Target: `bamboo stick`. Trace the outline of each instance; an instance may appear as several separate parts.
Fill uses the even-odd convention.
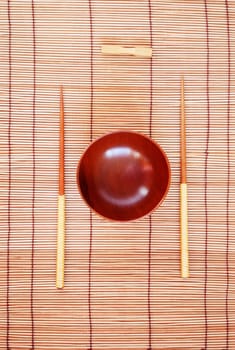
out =
[[[189,262],[188,239],[188,215],[187,192],[187,170],[186,147],[186,133],[185,110],[185,96],[184,83],[184,79],[182,76],[181,81],[181,101],[180,105],[181,125],[181,173],[180,196],[180,225],[181,247],[181,278],[189,278]]]
[[[64,254],[65,248],[65,190],[64,167],[64,103],[63,92],[63,88],[61,85],[60,90],[60,129],[59,162],[59,182],[58,205],[58,215],[57,238],[57,249],[56,272],[56,287],[60,289],[64,287],[64,260],[65,252]]]
[[[133,56],[143,58],[151,58],[152,56],[152,48],[148,46],[144,46],[140,45],[136,46],[128,45],[102,45],[101,50],[102,54],[107,55],[122,55]]]

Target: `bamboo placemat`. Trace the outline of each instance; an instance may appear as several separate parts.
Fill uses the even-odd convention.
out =
[[[235,120],[234,85],[235,3],[231,0],[161,0],[81,0],[77,1],[47,0],[0,0],[0,56],[1,121],[0,128],[1,155],[0,188],[1,193],[0,254],[0,348],[10,350],[76,350],[120,350],[124,349],[147,350],[210,350],[235,349],[235,161]],[[91,214],[78,193],[75,176],[77,163],[86,146],[98,136],[117,129],[137,131],[153,137],[168,154],[172,170],[172,181],[169,193],[163,205],[151,216],[132,223],[116,223],[106,221]],[[183,72],[185,79],[188,155],[189,222],[191,277],[185,280],[180,278],[179,261],[179,182],[180,149],[179,130],[180,77]],[[66,196],[67,200],[66,273],[64,290],[55,290],[55,273],[58,173],[59,118],[59,84],[64,84],[66,129]],[[101,44],[153,45],[153,59],[101,56]]]

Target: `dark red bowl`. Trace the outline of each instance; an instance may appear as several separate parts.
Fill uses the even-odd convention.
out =
[[[138,133],[121,131],[110,133],[105,135],[91,143],[82,156],[78,165],[77,172],[77,182],[82,196],[89,207],[102,216],[109,219],[119,221],[126,221],[138,219],[150,213],[159,206],[167,194],[170,183],[170,166],[166,155],[160,147],[160,146],[147,137]]]

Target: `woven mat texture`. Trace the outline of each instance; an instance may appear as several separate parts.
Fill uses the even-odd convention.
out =
[[[231,0],[56,0],[0,0],[0,260],[0,350],[235,350],[235,87],[235,2]],[[108,132],[122,129],[136,131],[150,136],[162,146],[169,158],[172,171],[171,187],[166,200],[151,216],[129,223],[109,222],[91,213],[79,194],[76,183],[76,167],[82,154],[91,141]],[[180,95],[180,77],[184,73],[186,98],[190,252],[191,278],[180,279],[179,264],[179,247],[180,119],[179,111]],[[59,87],[62,83],[64,87],[65,108],[66,208],[66,272],[64,290],[55,290],[55,277],[58,177],[59,115]],[[102,44],[135,45],[148,45],[153,47],[153,59],[118,56],[101,56]]]

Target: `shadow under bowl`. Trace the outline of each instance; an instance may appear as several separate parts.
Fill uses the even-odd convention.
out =
[[[77,170],[77,183],[83,198],[90,208],[103,217],[111,220],[120,221],[129,221],[138,219],[150,213],[159,206],[164,199],[168,191],[170,183],[170,169],[169,162],[166,155],[159,145],[146,136],[138,133],[126,131],[117,131],[105,135],[92,142],[85,151],[80,160]]]

